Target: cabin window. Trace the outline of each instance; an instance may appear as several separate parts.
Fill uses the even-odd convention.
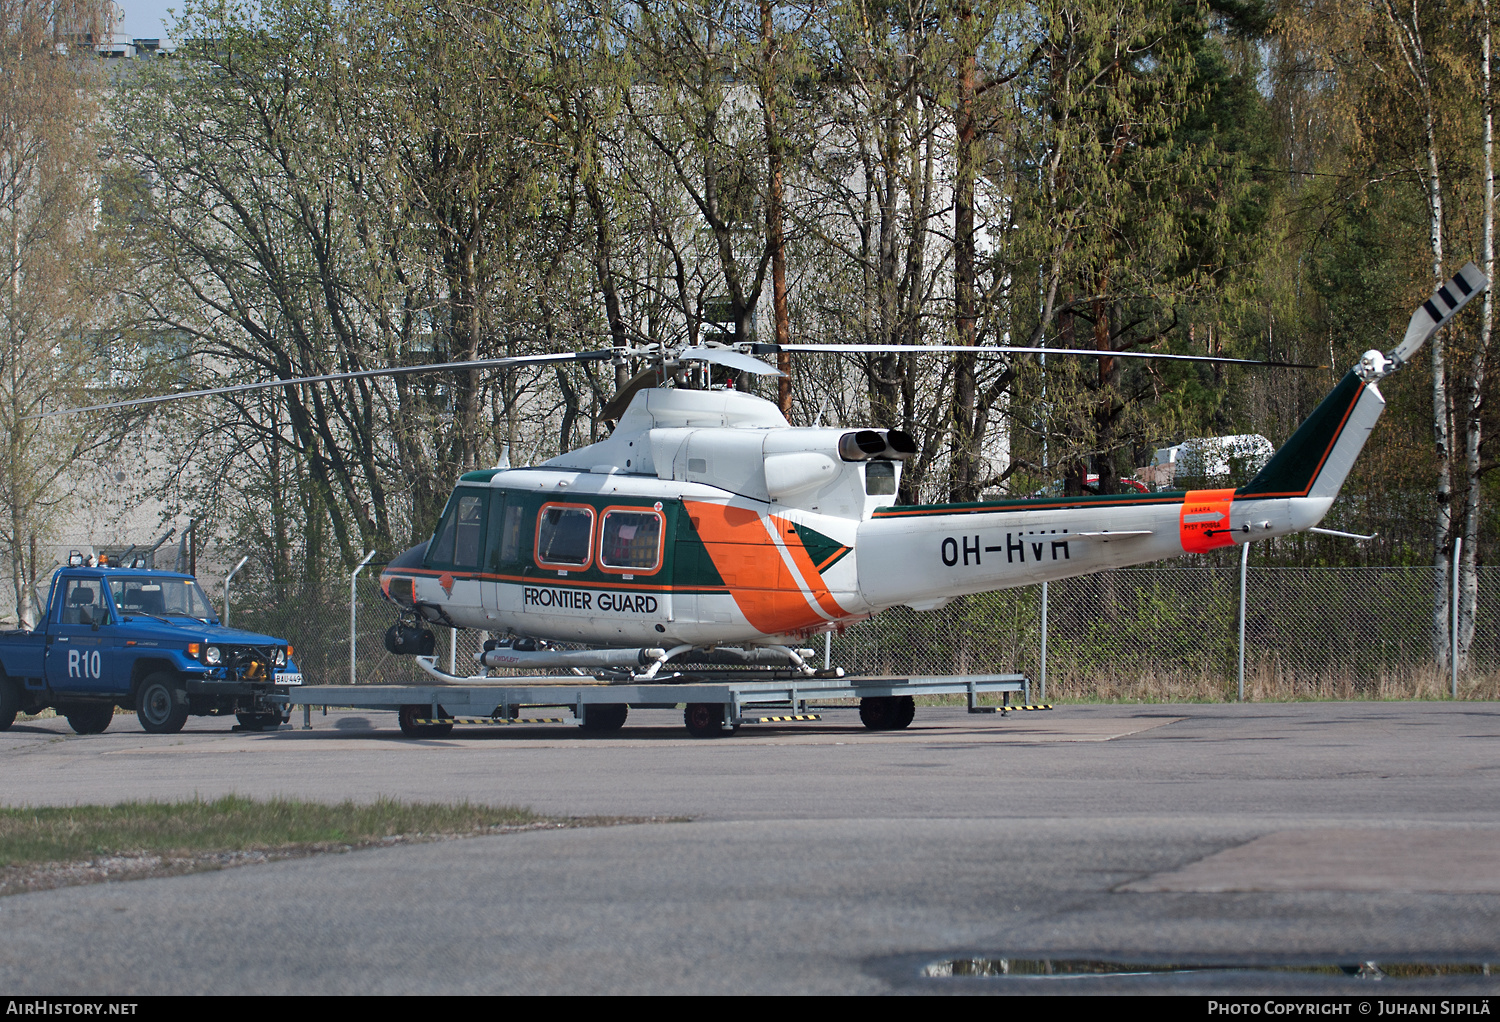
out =
[[[472,493],[458,492],[450,503],[427,555],[427,566],[475,569],[479,569],[483,543],[485,507],[488,496],[485,492]]]
[[[520,506],[512,504],[506,508],[502,534],[501,557],[503,563],[516,563],[520,557],[520,548],[523,510]]]
[[[453,562],[456,567],[479,567],[483,530],[483,498],[479,496],[462,496],[459,500],[456,518]]]
[[[520,493],[497,490],[492,493],[489,513],[485,560],[487,571],[496,572],[519,569],[523,547],[523,524],[526,511],[522,505],[523,497]]]
[[[589,565],[594,512],[591,507],[580,505],[563,505],[549,504],[542,507],[538,522],[536,545],[536,561],[539,566],[563,569],[580,569]]]
[[[599,555],[600,567],[609,571],[650,574],[659,569],[661,562],[663,527],[662,515],[656,511],[618,510],[607,510],[603,517]]]
[[[895,463],[890,461],[871,461],[866,464],[865,482],[867,495],[892,495],[896,493],[896,480]]]

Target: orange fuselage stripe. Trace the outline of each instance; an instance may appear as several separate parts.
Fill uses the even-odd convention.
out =
[[[705,548],[748,624],[766,634],[798,631],[826,623],[826,618],[810,603],[795,579],[790,577],[781,554],[767,530],[767,524],[778,529],[793,562],[817,604],[826,614],[840,619],[848,614],[833,600],[794,529],[789,535],[780,519],[771,517],[768,524],[757,511],[717,503],[684,501]],[[748,582],[740,577],[748,572],[754,579]]]
[[[814,565],[810,555],[796,530],[783,520],[774,516],[767,516],[766,523],[768,528],[779,529],[783,543],[802,579],[803,583],[825,613],[836,619],[844,617],[848,614],[834,599],[821,578],[818,566]]]

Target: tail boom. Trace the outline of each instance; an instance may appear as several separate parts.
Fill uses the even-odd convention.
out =
[[[920,609],[936,609],[956,596],[1015,587],[1146,563],[1303,530],[1319,523],[1332,503],[1332,496],[1245,496],[1230,490],[1077,498],[1071,501],[1029,500],[882,509],[860,525],[855,549],[861,598],[872,610],[903,604]]]

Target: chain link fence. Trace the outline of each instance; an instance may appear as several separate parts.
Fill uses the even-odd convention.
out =
[[[1448,693],[1448,675],[1433,654],[1432,614],[1435,573],[1431,567],[1347,568],[1252,568],[1247,579],[1246,699],[1439,697]],[[1102,572],[1052,583],[1048,587],[1046,694],[1050,699],[1233,700],[1237,692],[1239,568],[1156,567]],[[899,606],[830,636],[831,663],[853,674],[884,676],[1020,672],[1041,679],[1041,586],[957,598],[939,611],[919,612]],[[233,624],[290,639],[309,684],[350,682],[348,587],[341,600],[298,600],[295,606],[259,607],[235,601]],[[384,632],[395,618],[394,608],[381,597],[373,572],[357,581],[355,678],[359,684],[402,684],[426,680],[410,658],[391,655],[383,647]],[[1480,568],[1476,635],[1460,678],[1460,698],[1500,698],[1500,568]],[[473,673],[486,633],[451,630],[435,626],[440,664],[452,662],[460,674]],[[826,649],[821,635],[807,642],[820,666]]]

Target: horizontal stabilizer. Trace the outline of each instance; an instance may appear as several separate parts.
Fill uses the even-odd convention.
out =
[[[1083,532],[1076,534],[1081,538],[1098,539],[1106,542],[1113,539],[1119,539],[1141,537],[1153,535],[1153,530],[1139,530],[1135,531],[1105,531]]]
[[[1470,262],[1444,284],[1414,312],[1402,341],[1390,354],[1398,363],[1408,361],[1434,333],[1449,322],[1470,300],[1483,292],[1490,283],[1474,263]]]

